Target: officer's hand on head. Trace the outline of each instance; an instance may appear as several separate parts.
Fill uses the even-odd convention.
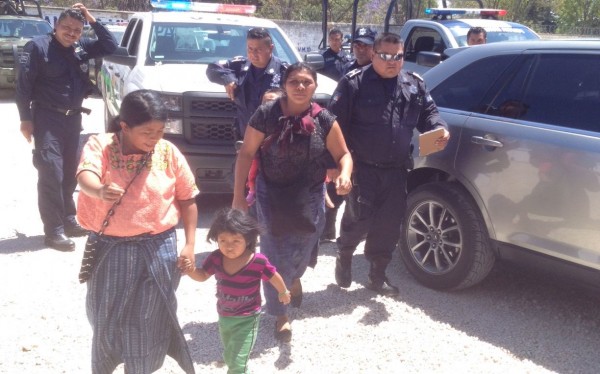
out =
[[[21,121],[20,128],[20,130],[23,135],[30,144],[32,142],[33,134],[33,122],[31,121]]]
[[[86,7],[81,3],[77,3],[73,5],[72,8],[75,9],[79,10],[88,22],[89,23],[95,23],[96,21],[95,17],[93,17]]]
[[[230,82],[229,84],[225,85],[225,89],[228,96],[231,100],[235,100],[235,96],[234,92],[237,87],[237,84],[234,82]]]

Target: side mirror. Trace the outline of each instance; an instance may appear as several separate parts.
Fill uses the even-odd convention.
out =
[[[423,66],[432,67],[437,65],[441,62],[442,58],[440,53],[434,52],[422,51],[417,54],[416,64]]]
[[[324,60],[322,55],[318,53],[314,52],[310,52],[304,55],[304,62],[311,66],[314,69],[318,71],[319,70],[323,69],[324,65]]]

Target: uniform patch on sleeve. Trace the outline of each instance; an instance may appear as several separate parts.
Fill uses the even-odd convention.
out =
[[[331,99],[332,103],[336,103],[339,99],[341,95],[337,90],[333,95]]]
[[[30,53],[28,52],[23,52],[19,54],[19,60],[18,58],[19,64],[25,65],[29,65],[30,59]]]

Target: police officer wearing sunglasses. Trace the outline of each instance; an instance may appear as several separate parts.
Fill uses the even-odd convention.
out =
[[[381,295],[394,296],[399,293],[399,289],[391,284],[385,273],[400,234],[400,226],[406,207],[406,166],[410,151],[410,144],[414,128],[422,133],[440,127],[445,128],[444,135],[437,140],[439,148],[445,146],[449,138],[446,123],[440,118],[437,108],[420,77],[413,73],[402,71],[403,61],[403,42],[397,34],[383,33],[374,40],[372,65],[349,72],[339,83],[330,103],[330,109],[336,116],[354,160],[353,188],[347,198],[341,226],[335,272],[336,283],[346,289],[352,282],[351,265],[353,253],[360,242],[366,238],[364,250],[365,257],[370,263],[367,287]]]

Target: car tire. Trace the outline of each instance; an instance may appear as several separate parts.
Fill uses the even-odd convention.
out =
[[[422,284],[430,288],[441,290],[456,290],[473,286],[485,278],[491,270],[495,261],[495,255],[491,248],[489,236],[484,222],[475,203],[465,190],[457,184],[445,182],[425,184],[408,194],[406,215],[401,225],[401,237],[398,245],[402,260],[409,272]]]

